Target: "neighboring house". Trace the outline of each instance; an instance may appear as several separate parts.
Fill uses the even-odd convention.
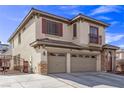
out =
[[[11,60],[11,54],[12,56],[11,51],[11,47],[7,44],[2,44],[0,41],[0,67],[2,67],[6,65],[8,68],[10,66]]]
[[[17,28],[16,30],[11,36],[8,41],[9,41],[12,46],[13,66],[13,68],[17,68],[22,66],[24,64],[17,59],[20,59],[26,61],[28,61],[29,65],[29,71],[31,70],[35,73],[47,74],[50,73],[62,73],[66,72],[69,73],[74,72],[95,71],[114,71],[115,65],[116,51],[118,47],[106,44],[105,43],[105,28],[109,26],[110,25],[98,20],[97,20],[81,14],[78,15],[72,19],[69,19],[65,18],[55,15],[38,10],[32,8],[31,10],[21,23]]]
[[[8,52],[9,46],[8,44],[2,44],[0,41],[0,54],[2,54],[6,52],[7,50]]]
[[[124,71],[124,49],[120,49],[116,51],[116,71],[121,72],[123,73]]]
[[[118,51],[117,49],[116,56],[117,60],[119,60],[124,59],[124,49],[119,49]]]

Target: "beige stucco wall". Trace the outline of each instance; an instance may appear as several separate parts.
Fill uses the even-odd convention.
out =
[[[118,52],[120,53],[116,53],[117,60],[118,59],[124,59],[124,52]]]
[[[63,35],[62,37],[53,35],[43,34],[42,31],[42,17],[40,17],[37,22],[38,27],[36,37],[37,39],[48,38],[58,40],[68,41],[73,42],[80,45],[87,45],[89,42],[89,26],[95,26],[99,28],[99,36],[102,36],[102,45],[105,44],[105,34],[104,27],[100,25],[95,24],[85,21],[78,21],[76,22],[77,26],[77,36],[75,39],[73,36],[73,24],[71,25],[69,25],[65,23],[63,23]],[[58,22],[60,21],[56,21],[54,20],[52,21]],[[53,19],[48,19],[51,20]]]
[[[12,55],[15,56],[19,54],[20,54],[21,58],[24,59],[24,60],[29,62],[30,65],[30,61],[31,62],[36,73],[37,71],[36,66],[37,68],[37,63],[41,61],[40,60],[41,53],[37,53],[35,49],[29,45],[31,43],[35,41],[36,39],[36,19],[34,18],[30,20],[25,26],[26,29],[24,31],[20,31],[21,33],[21,44],[18,44],[18,34],[15,36],[13,40],[14,40],[14,48],[12,50]]]
[[[99,31],[98,34],[99,32],[99,36],[102,36],[102,45],[105,44],[105,34],[104,27],[99,25],[95,24],[85,21],[81,21],[79,26],[80,26],[79,32],[80,36],[79,38],[80,44],[88,44],[89,42],[89,35],[90,31],[89,26],[93,26],[98,27]]]
[[[97,56],[97,65],[96,63],[97,66],[96,67],[97,71],[101,71],[102,70],[101,65],[101,54],[100,54],[98,55]]]

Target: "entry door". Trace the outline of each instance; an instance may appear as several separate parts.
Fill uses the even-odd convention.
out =
[[[107,63],[108,67],[107,71],[112,71],[112,55],[110,51],[108,54],[108,65]]]
[[[2,67],[2,59],[0,59],[0,67]]]

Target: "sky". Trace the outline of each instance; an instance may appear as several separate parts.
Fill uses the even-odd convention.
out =
[[[77,14],[81,13],[93,18],[103,21],[107,23],[111,24],[110,27],[109,27],[105,29],[106,35],[106,43],[118,46],[122,48],[124,48],[124,6],[111,5],[107,6],[103,5],[71,5],[67,6],[63,5],[51,5],[29,6],[24,5],[22,6],[2,6],[1,4],[0,9],[0,41],[2,41],[2,43],[8,43],[7,41],[11,34],[15,31],[17,27],[30,10],[31,8],[35,8],[43,11],[55,14],[66,18],[70,18],[70,19],[77,15]]]

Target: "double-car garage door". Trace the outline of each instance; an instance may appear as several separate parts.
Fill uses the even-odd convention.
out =
[[[92,55],[87,55],[81,54],[83,55],[79,54],[71,54],[71,72],[77,72],[92,71],[96,71],[96,60],[97,62],[96,56]],[[49,53],[48,56],[48,73],[65,73],[66,71],[67,66],[66,61],[66,54],[62,53]]]
[[[93,56],[89,55],[80,55],[82,54],[77,55],[73,54],[72,56],[71,54],[71,72],[77,72],[90,71],[96,71],[96,56],[91,55]]]

